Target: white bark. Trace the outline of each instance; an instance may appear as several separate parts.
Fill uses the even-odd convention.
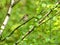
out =
[[[8,10],[7,15],[5,18],[5,19],[1,27],[0,34],[1,37],[2,33],[4,30],[9,19],[11,13],[12,7],[14,3],[14,0],[11,0],[11,4]]]

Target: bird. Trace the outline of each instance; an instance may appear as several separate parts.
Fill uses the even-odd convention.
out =
[[[28,14],[25,14],[20,20],[20,21],[24,21],[24,22],[28,20]]]

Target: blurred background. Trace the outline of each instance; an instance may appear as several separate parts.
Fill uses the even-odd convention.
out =
[[[7,36],[9,34],[18,26],[26,21],[32,17],[37,17],[31,20],[30,21],[19,28],[13,33],[14,34],[9,37],[7,37],[7,39],[3,41],[0,41],[0,45],[12,45],[18,40],[22,39],[22,36],[26,34],[27,31],[28,33],[29,29],[31,29],[33,25],[37,25],[38,20],[40,20],[49,10],[50,12],[50,8],[51,9],[57,4],[55,3],[59,1],[57,0],[20,0],[20,2],[14,6],[11,12],[11,15],[7,25],[6,26],[2,35],[3,38]],[[58,5],[48,17],[47,15],[47,18],[45,20],[51,17],[53,17],[53,18],[47,21],[41,25],[34,29],[34,31],[27,36],[23,41],[18,44],[19,45],[60,45],[60,13],[57,14],[57,16],[53,16],[57,13],[56,12],[60,11],[60,5]],[[0,26],[1,26],[6,16],[8,8],[10,4],[10,0],[0,0]]]

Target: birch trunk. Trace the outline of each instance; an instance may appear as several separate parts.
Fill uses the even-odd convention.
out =
[[[6,26],[8,21],[9,21],[10,16],[13,4],[14,4],[14,0],[11,0],[11,3],[8,10],[7,14],[3,23],[1,27],[0,34],[1,37],[2,33],[4,30]]]

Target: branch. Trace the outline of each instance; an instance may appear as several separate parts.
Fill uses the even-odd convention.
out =
[[[21,41],[25,39],[27,35],[28,36],[32,31],[34,31],[35,26],[33,26],[33,28],[28,31],[24,36],[23,34]],[[40,25],[43,24],[53,18],[53,17],[50,17],[50,18],[45,21],[46,22],[41,22]],[[19,42],[20,38],[15,44],[15,45],[19,44],[20,40]],[[60,12],[57,12],[54,17],[57,16],[58,13],[59,15]]]
[[[60,11],[56,12],[56,14],[52,17],[51,17],[45,21],[41,21],[43,22],[38,25],[40,26],[42,24],[46,23],[48,21],[59,14],[60,14]]]
[[[33,17],[28,20],[17,27],[7,36],[3,39],[0,40],[3,41],[8,37],[9,37],[20,27],[24,25],[28,22],[34,18],[36,17]]]
[[[33,28],[28,31],[24,36],[23,34],[21,41],[25,39],[32,31],[34,31],[35,26],[33,26]],[[40,25],[45,23],[46,22],[51,19],[54,18],[52,17],[50,17],[50,18],[45,21],[45,22],[41,22]],[[15,45],[19,44],[20,40],[19,42],[20,38],[15,44]],[[60,12],[57,12],[55,16],[54,17],[55,17],[58,13],[60,13]]]
[[[43,18],[38,21],[39,24],[50,14],[53,10],[54,9],[58,6],[59,3],[60,5],[60,2],[57,2],[55,7],[53,8],[46,14],[45,15]]]
[[[45,21],[40,23],[40,25],[41,25],[48,21],[59,14],[60,12],[59,10],[53,17],[51,17]],[[34,30],[31,30],[35,28],[33,25],[33,28],[28,31],[25,35],[26,36],[22,36],[22,39],[20,40],[22,40]]]
[[[17,27],[7,36],[10,37],[14,32],[15,31],[20,27],[24,25],[28,22],[34,18],[34,17],[31,18],[28,20]]]
[[[21,42],[26,36],[27,36],[34,30],[35,26],[34,26],[30,29],[29,30],[25,35],[22,36]],[[19,40],[13,45],[17,45],[20,41]]]
[[[19,0],[18,1],[14,1],[16,2],[11,6],[13,7],[19,2],[21,1]]]
[[[41,20],[40,19],[38,23],[39,25],[43,24],[44,22],[43,21],[52,11],[52,10],[56,8],[57,6],[59,3],[58,2],[56,6],[55,7],[55,8],[51,9]],[[34,27],[30,30],[23,36],[22,37],[21,41],[33,31],[35,30],[33,29],[37,26],[32,26]],[[18,45],[20,41],[20,39],[16,41],[14,45]],[[52,18],[53,17],[49,18],[48,20]],[[42,23],[42,22],[43,22],[43,23]]]
[[[1,27],[0,34],[1,37],[2,35],[2,34],[9,20],[12,9],[12,7],[13,7],[21,0],[19,0],[16,2],[13,0],[11,0],[11,3],[8,9],[8,11],[4,21]]]

